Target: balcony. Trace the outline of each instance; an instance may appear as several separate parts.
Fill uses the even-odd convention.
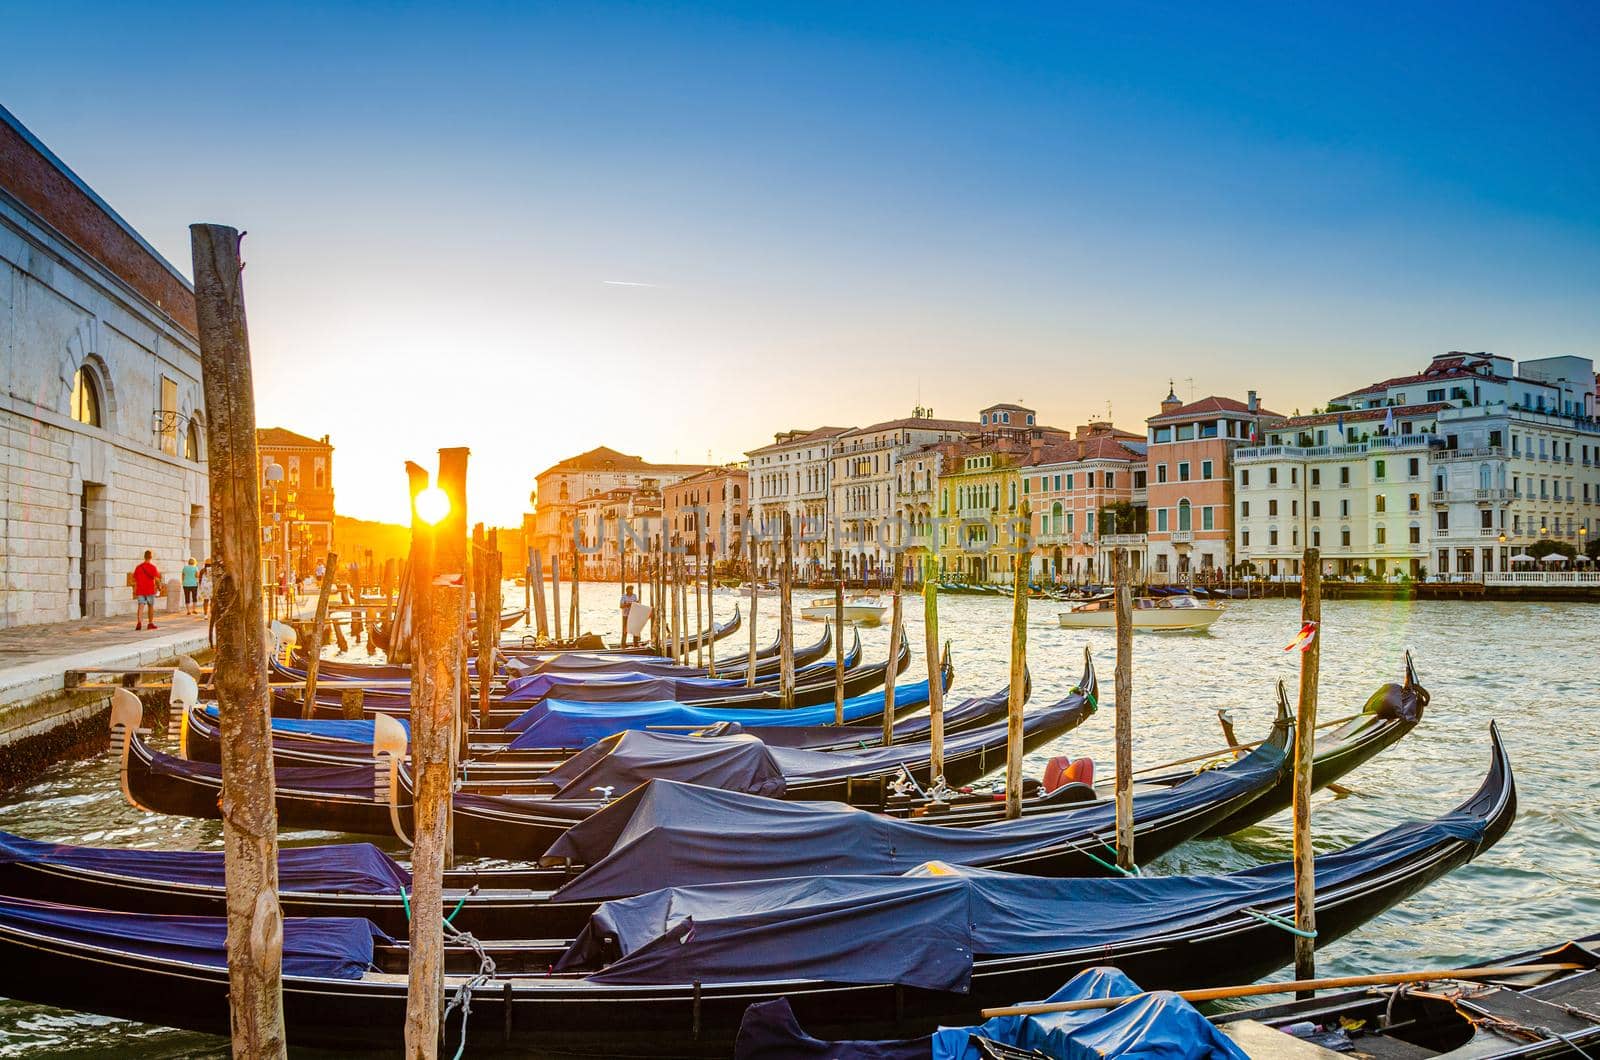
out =
[[[1170,542],[1174,544],[1189,544],[1193,542],[1193,530],[1172,530],[1169,535]]]
[[[1100,543],[1106,547],[1144,547],[1148,540],[1146,534],[1107,534],[1101,536]]]
[[[1497,503],[1509,502],[1512,498],[1510,489],[1475,489],[1473,493],[1473,499],[1479,503]]]
[[[1502,458],[1506,455],[1503,446],[1483,446],[1467,449],[1444,449],[1433,454],[1433,460],[1438,461],[1452,461],[1473,459]]]

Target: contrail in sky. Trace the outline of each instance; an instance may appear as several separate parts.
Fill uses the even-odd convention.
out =
[[[601,282],[604,285],[628,287],[655,288],[661,286],[653,283],[627,281],[605,280]]]

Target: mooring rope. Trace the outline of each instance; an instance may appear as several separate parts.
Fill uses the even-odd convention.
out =
[[[450,1013],[458,1007],[461,1012],[461,1027],[459,1044],[453,1059],[458,1060],[464,1055],[467,1039],[473,989],[486,985],[493,979],[496,972],[495,962],[474,935],[456,928],[447,918],[444,922],[447,936],[453,941],[469,947],[479,958],[479,969],[474,975],[463,981],[447,1005],[443,1016],[444,1026],[448,1025]]]

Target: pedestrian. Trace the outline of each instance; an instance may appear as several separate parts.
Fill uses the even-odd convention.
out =
[[[214,580],[220,568],[211,557],[207,557],[199,572],[198,584],[202,613],[209,617],[214,590]]]
[[[620,605],[625,634],[624,639],[625,644],[632,609],[637,600],[631,586],[624,584]],[[636,645],[640,642],[637,634],[633,634],[633,640]]]
[[[133,573],[136,605],[136,630],[143,630],[145,613],[148,612],[148,628],[154,630],[158,628],[154,620],[154,611],[155,601],[161,582],[161,573],[152,561],[153,553],[150,549],[143,553],[143,562],[136,567]]]
[[[200,578],[200,570],[193,557],[189,557],[181,571],[181,580],[186,614],[191,615],[198,613],[198,589]]]

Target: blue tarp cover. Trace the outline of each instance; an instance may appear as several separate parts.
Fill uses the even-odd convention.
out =
[[[758,724],[741,726],[736,730],[753,735],[772,747],[802,747],[854,745],[861,748],[881,746],[882,724],[797,726]],[[991,721],[1004,714],[1008,706],[1009,688],[987,696],[969,698],[957,704],[946,704],[943,713],[946,733],[962,726]],[[894,725],[894,740],[901,741],[925,738],[931,730],[931,716],[925,712],[899,719]]]
[[[374,720],[369,719],[304,719],[275,717],[271,719],[272,731],[290,734],[316,736],[329,739],[337,739],[370,746],[373,741]],[[203,708],[203,713],[215,723],[219,720],[218,707],[211,705]],[[409,739],[409,722],[403,718],[395,717],[395,719],[406,732]]]
[[[555,798],[593,798],[595,787],[611,787],[613,795],[623,795],[657,777],[780,799],[786,789],[784,775],[768,748],[756,737],[740,735],[707,739],[685,735],[629,730],[588,747],[545,775],[546,780],[561,786]]]
[[[930,860],[966,865],[985,864],[1069,844],[1096,850],[1114,833],[1115,805],[1105,800],[1051,812],[963,827],[894,818],[832,802],[790,802],[658,779],[606,807],[565,834],[549,849],[549,857],[570,857],[591,867],[557,892],[565,899],[594,899],[639,894],[670,884],[682,885],[822,874],[898,874]],[[1264,744],[1245,758],[1222,769],[1205,771],[1175,786],[1139,794],[1134,799],[1135,820],[1141,823],[1184,815],[1206,805],[1268,791],[1281,775],[1286,753],[1279,747]]]
[[[54,865],[124,877],[219,887],[225,886],[222,851],[184,851],[86,847],[44,842],[0,832],[0,864],[18,862]],[[409,874],[381,850],[369,843],[279,848],[279,890],[367,894],[393,893],[410,882]]]
[[[1080,973],[1043,1002],[1060,1002],[1140,995],[1139,999],[1114,1008],[995,1018],[977,1026],[941,1029],[932,1035],[902,1040],[824,1042],[804,1034],[786,998],[750,1006],[742,1021],[735,1049],[735,1060],[979,1060],[981,1054],[971,1041],[974,1035],[1056,1060],[1103,1060],[1107,1058],[1140,1058],[1176,1060],[1248,1060],[1247,1055],[1189,1003],[1171,992],[1146,993],[1115,968],[1091,968]]]
[[[112,912],[13,898],[0,898],[0,925],[67,941],[145,957],[186,962],[214,968],[227,967],[226,935],[226,917],[176,916]],[[374,941],[393,941],[367,919],[330,917],[326,918],[285,918],[283,928],[283,970],[286,975],[318,978],[359,979],[372,964]]]
[[[668,700],[619,704],[602,704],[551,699],[535,705],[505,727],[521,734],[509,745],[514,749],[550,747],[585,747],[595,741],[625,730],[674,727],[703,727],[727,721],[750,726],[783,725],[815,726],[829,723],[836,717],[833,703],[787,709],[759,708],[697,707]],[[886,698],[880,690],[845,699],[844,720],[850,722],[880,715]],[[902,711],[927,702],[927,680],[896,686],[895,696],[896,709]]]
[[[903,876],[825,876],[669,888],[600,905],[557,969],[595,968],[594,981],[620,984],[735,983],[780,977],[851,983],[888,983],[967,992],[974,956],[1024,955],[1065,951],[1101,952],[1107,947],[1199,928],[1248,908],[1283,911],[1293,905],[1293,866],[1286,861],[1221,876],[1045,879],[931,863]],[[1449,841],[1481,842],[1486,824],[1474,814],[1458,811],[1433,821],[1410,823],[1316,861],[1317,884],[1324,890]]]

